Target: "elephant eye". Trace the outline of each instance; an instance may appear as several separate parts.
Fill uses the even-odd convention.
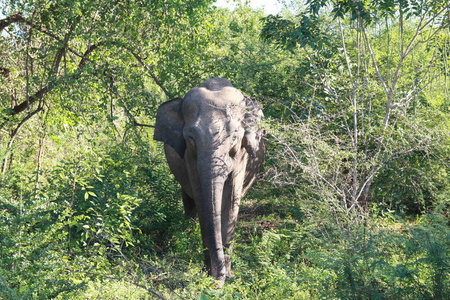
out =
[[[196,143],[193,137],[192,136],[188,136],[187,139],[187,141],[191,147],[195,148],[196,147]]]
[[[190,135],[185,136],[186,143],[191,147],[195,149],[195,140],[193,136],[189,134]]]
[[[232,140],[232,144],[234,147],[234,145],[237,141],[238,140],[238,136],[236,132],[234,135],[233,133]]]
[[[190,127],[183,130],[183,134],[186,142],[189,146],[195,149],[196,147],[196,141],[194,137],[198,135],[198,129],[194,126]]]
[[[229,153],[230,157],[232,157],[233,158],[236,154],[239,148],[237,142],[239,138],[237,134],[234,134],[231,139],[231,148]]]

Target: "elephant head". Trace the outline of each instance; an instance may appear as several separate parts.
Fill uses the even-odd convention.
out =
[[[222,282],[231,275],[229,258],[231,252],[240,201],[254,181],[257,173],[261,169],[265,155],[265,143],[262,130],[259,123],[263,115],[256,100],[245,96],[226,79],[212,78],[205,81],[198,87],[191,89],[183,99],[179,98],[163,103],[158,109],[153,139],[164,142],[167,161],[178,182],[181,184],[186,215],[190,215],[195,206],[198,212],[203,242],[207,249],[205,253],[206,264],[211,275]]]

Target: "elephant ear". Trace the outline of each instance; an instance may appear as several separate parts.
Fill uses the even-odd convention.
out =
[[[186,143],[184,139],[183,134],[184,120],[181,113],[182,98],[176,98],[160,105],[157,111],[154,134],[154,140],[161,141],[169,145],[183,158],[186,147]]]
[[[252,97],[245,96],[244,98],[246,106],[245,116],[243,121],[243,125],[245,130],[244,139],[243,137],[242,145],[247,151],[252,158],[254,158],[259,147],[262,136],[264,133],[260,126],[260,122],[264,116],[260,107],[256,99]]]

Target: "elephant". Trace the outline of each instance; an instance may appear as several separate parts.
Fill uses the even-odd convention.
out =
[[[231,257],[240,202],[254,182],[263,165],[266,154],[266,146],[265,131],[260,127],[263,113],[256,99],[245,96],[226,79],[216,77],[205,80],[199,87],[192,88],[183,98],[176,98],[160,105],[157,111],[154,133],[154,140],[164,142],[164,149],[169,168],[181,186],[185,217],[190,218],[197,211],[199,219],[205,257],[206,269],[211,276],[218,280],[221,287],[227,278],[231,278]]]

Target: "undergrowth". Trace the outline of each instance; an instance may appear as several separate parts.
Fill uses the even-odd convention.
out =
[[[83,287],[59,294],[58,299],[297,299],[448,299],[450,295],[450,232],[447,219],[442,215],[434,213],[420,216],[415,219],[405,219],[392,213],[383,212],[374,207],[362,220],[343,225],[330,218],[325,218],[320,222],[313,216],[301,216],[297,210],[278,204],[287,202],[275,198],[264,202],[247,201],[242,206],[233,257],[233,276],[220,291],[214,288],[216,282],[203,271],[202,246],[198,223],[193,220],[183,220],[182,228],[174,229],[165,249],[159,253],[130,251],[128,256],[116,257],[114,270],[86,281]],[[3,287],[2,296],[6,298],[7,290]]]

